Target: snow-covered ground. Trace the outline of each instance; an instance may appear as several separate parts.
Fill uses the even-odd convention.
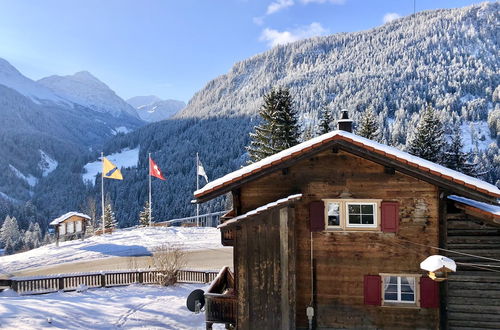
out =
[[[162,287],[155,285],[142,285],[136,284],[124,287],[91,289],[80,293],[76,292],[56,293],[28,296],[19,296],[14,292],[10,290],[0,293],[0,329],[7,329],[114,329],[118,328],[137,329],[204,329],[204,313],[196,314],[189,311],[186,307],[186,299],[190,292],[200,288],[206,291],[207,286],[191,284],[182,284],[170,287]]]
[[[46,176],[56,169],[58,165],[58,162],[52,158],[42,150],[41,149],[39,150],[41,157],[41,159],[38,166],[42,171],[42,176],[44,177]]]
[[[119,230],[103,236],[95,236],[87,238],[83,241],[77,240],[61,242],[57,248],[53,243],[26,252],[0,257],[0,273],[11,273],[35,267],[49,266],[69,262],[92,260],[122,256],[139,256],[150,255],[154,248],[165,243],[187,250],[222,248],[219,230],[215,228],[195,227],[145,227],[141,228],[131,228]]]
[[[117,153],[104,156],[113,163],[120,168],[133,167],[137,166],[138,162],[139,154],[139,147],[132,149],[126,148]],[[84,167],[85,172],[82,176],[83,182],[90,182],[94,185],[96,175],[102,171],[102,164],[101,160],[99,160],[86,164]]]

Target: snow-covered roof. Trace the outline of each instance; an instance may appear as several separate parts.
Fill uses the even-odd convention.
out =
[[[303,194],[295,194],[289,196],[267,204],[250,211],[244,214],[231,219],[218,226],[218,228],[221,228],[238,221],[261,213],[266,211],[272,208],[286,204],[290,202],[293,202],[301,199],[302,195]]]
[[[267,168],[277,165],[292,158],[333,141],[338,140],[344,141],[374,152],[382,155],[388,158],[395,159],[407,165],[418,169],[441,177],[445,179],[491,196],[500,197],[500,189],[493,185],[483,181],[466,175],[392,147],[388,146],[342,130],[336,130],[311,139],[275,154],[250,165],[244,167],[209,183],[200,189],[194,192],[194,197],[199,198],[211,192],[219,189],[229,184],[233,183]]]
[[[459,196],[453,195],[449,195],[448,199],[464,204],[470,206],[479,210],[490,214],[496,217],[500,217],[500,206],[498,205],[494,205],[482,202]]]
[[[51,222],[50,221],[50,225],[57,225],[60,223],[73,216],[76,216],[84,218],[90,220],[91,218],[91,217],[85,214],[76,212],[69,212],[55,219]]]

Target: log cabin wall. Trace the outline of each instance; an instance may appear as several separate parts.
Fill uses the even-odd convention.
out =
[[[450,274],[449,280],[445,282],[447,293],[447,329],[498,329],[500,325],[500,273],[479,268],[462,265],[458,264],[456,273]],[[446,222],[447,226],[446,248],[454,251],[482,256],[495,259],[500,259],[500,227],[491,224],[478,217],[473,217],[454,207],[453,202],[449,202],[447,206]],[[500,263],[489,260],[484,260],[464,255],[449,253],[448,256],[458,262],[464,263],[485,264],[500,267]]]
[[[377,275],[381,273],[410,274],[424,274],[419,267],[420,262],[433,252],[428,248],[414,250],[413,246],[402,243],[399,238],[433,246],[439,245],[438,205],[438,190],[435,186],[406,175],[389,171],[383,166],[340,150],[326,150],[308,159],[302,160],[289,168],[275,172],[245,184],[239,190],[242,213],[298,192],[304,195],[295,208],[296,270],[296,327],[307,328],[306,308],[311,300],[310,251],[310,238],[308,204],[312,201],[338,197],[346,187],[354,199],[376,199],[399,202],[400,218],[399,231],[395,233],[383,233],[379,231],[359,232],[338,232],[326,231],[314,233],[315,277],[315,314],[317,327],[350,328],[437,328],[439,324],[439,309],[369,306],[363,304],[363,275]],[[252,238],[256,239],[260,229],[253,229]],[[255,255],[256,250],[253,256],[245,255],[240,258],[263,258]],[[239,308],[253,308],[253,306],[243,305]],[[241,267],[235,262],[235,268]],[[245,304],[241,297],[240,303]]]

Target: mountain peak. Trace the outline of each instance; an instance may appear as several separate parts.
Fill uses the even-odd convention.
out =
[[[173,100],[162,100],[158,97],[153,95],[147,96],[140,96],[132,97],[126,101],[135,108],[140,118],[147,122],[151,122],[163,120],[173,116],[187,105],[183,101]]]

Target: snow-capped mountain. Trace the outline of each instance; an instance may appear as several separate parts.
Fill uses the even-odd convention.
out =
[[[0,84],[13,89],[25,96],[28,97],[36,103],[41,104],[39,103],[53,102],[64,105],[69,105],[70,103],[47,88],[24,76],[13,66],[7,61],[1,58],[0,59]]]
[[[171,117],[184,108],[186,105],[183,101],[173,100],[162,100],[156,96],[136,96],[126,101],[136,109],[139,116],[142,120],[149,122],[153,122],[163,120]]]
[[[489,2],[463,8],[444,10],[425,11],[399,19],[370,30],[352,33],[343,33],[307,39],[276,47],[235,64],[229,72],[211,81],[190,100],[187,106],[177,117],[198,117],[256,115],[262,102],[262,96],[274,87],[283,86],[289,88],[302,118],[317,119],[319,110],[325,105],[335,111],[335,117],[343,107],[351,110],[355,120],[370,105],[386,120],[395,117],[395,111],[402,109],[405,113],[405,121],[429,102],[438,109],[484,120],[492,105],[492,93],[499,84],[498,38],[500,19],[500,2]]]
[[[115,117],[124,116],[129,116],[135,118],[139,118],[134,108],[127,103],[105,84],[85,70],[72,75],[64,76],[59,76],[55,75],[40,79],[37,83],[49,89],[58,95],[70,101],[98,112],[104,113],[108,113]]]

